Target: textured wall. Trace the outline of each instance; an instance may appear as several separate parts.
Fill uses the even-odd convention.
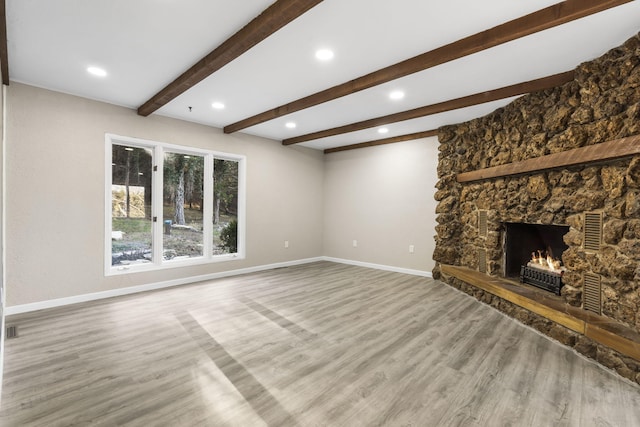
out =
[[[460,184],[455,181],[456,174],[533,158],[633,135],[640,134],[640,39],[636,36],[597,59],[578,66],[574,80],[560,87],[527,95],[485,117],[461,124],[442,128],[439,133],[440,149],[436,198],[438,221],[434,259],[439,263],[478,268],[478,249],[487,250],[487,274],[501,275],[501,235],[504,222],[520,222],[570,225],[570,231],[564,238],[569,247],[562,257],[565,266],[570,270],[564,279],[563,296],[568,303],[578,306],[582,305],[582,286],[584,272],[591,272],[602,276],[603,314],[640,332],[640,156],[607,163]],[[582,248],[582,232],[583,214],[591,211],[604,212],[604,245],[598,253],[587,253]],[[488,210],[489,232],[487,239],[479,237],[477,217],[478,210]],[[437,278],[440,273],[437,265],[434,273]]]

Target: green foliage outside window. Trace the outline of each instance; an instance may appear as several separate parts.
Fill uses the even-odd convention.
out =
[[[226,249],[231,253],[237,253],[237,220],[234,219],[227,224],[223,229],[220,236],[222,242],[225,249]]]

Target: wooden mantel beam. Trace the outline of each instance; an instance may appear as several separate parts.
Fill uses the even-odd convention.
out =
[[[224,133],[231,133],[298,111],[379,85],[417,72],[497,46],[501,44],[575,20],[633,1],[634,0],[567,0],[556,4],[441,47],[330,88],[280,106],[224,127]]]
[[[473,171],[460,173],[456,177],[457,181],[462,183],[494,178],[535,173],[546,170],[576,166],[597,162],[604,162],[619,158],[631,156],[640,154],[640,134],[619,139],[578,148],[562,152],[546,155],[539,157]]]
[[[289,145],[361,130],[369,128],[431,115],[502,99],[559,86],[573,80],[575,75],[574,70],[489,91],[479,93],[402,112],[337,127],[291,138],[283,140],[283,145]]]
[[[235,59],[265,39],[321,2],[323,0],[278,0],[266,9],[248,24],[199,61],[185,72],[138,108],[138,114],[144,116],[149,115]]]

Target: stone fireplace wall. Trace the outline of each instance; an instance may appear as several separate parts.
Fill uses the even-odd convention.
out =
[[[440,149],[436,198],[438,202],[434,277],[442,278],[439,266],[445,264],[478,269],[478,251],[486,251],[486,274],[498,276],[502,274],[501,223],[512,222],[569,225],[571,230],[564,238],[569,248],[561,257],[569,272],[565,275],[562,296],[570,305],[581,306],[583,275],[588,272],[602,276],[602,314],[640,332],[640,156],[630,157],[613,162],[465,183],[456,182],[456,174],[533,158],[634,135],[640,134],[640,34],[597,59],[580,65],[575,71],[575,79],[560,87],[526,95],[489,115],[466,123],[444,127],[439,130]],[[603,246],[599,253],[589,253],[582,249],[583,213],[592,211],[604,213]],[[478,210],[486,210],[488,215],[488,237],[480,237],[478,227]]]

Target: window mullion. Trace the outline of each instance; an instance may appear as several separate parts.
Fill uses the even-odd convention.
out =
[[[164,154],[162,146],[156,146],[154,150],[154,169],[152,183],[152,210],[155,220],[153,223],[153,263],[157,265],[161,265],[163,260],[163,178],[163,168]]]
[[[239,160],[238,165],[238,212],[237,221],[238,225],[237,234],[237,243],[238,249],[237,254],[243,259],[246,255],[246,248],[245,244],[246,232],[246,183],[245,184],[246,176],[246,163]]]
[[[208,154],[205,158],[205,163],[203,185],[203,233],[204,255],[205,258],[211,258],[213,250],[213,179],[214,155]]]

